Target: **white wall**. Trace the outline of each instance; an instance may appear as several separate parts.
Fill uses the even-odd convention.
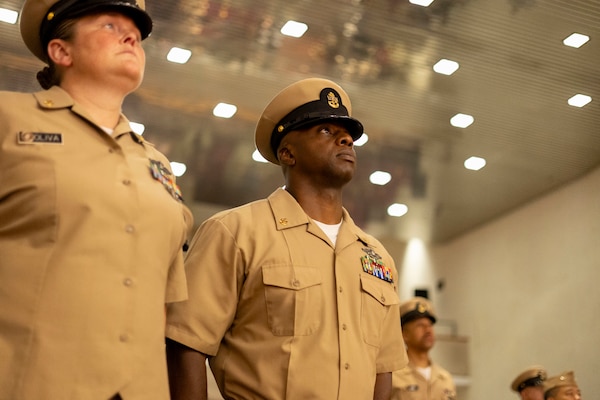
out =
[[[600,348],[600,167],[582,178],[495,221],[443,246],[425,249],[428,255],[423,262],[404,263],[410,246],[393,255],[399,268],[401,297],[406,299],[414,288],[429,287],[431,298],[441,318],[456,321],[459,335],[469,337],[468,358],[472,384],[460,400],[497,400],[518,397],[508,388],[512,379],[530,364],[543,364],[551,375],[573,369],[585,399],[594,399],[600,392]],[[436,288],[440,278],[446,283],[442,289]]]

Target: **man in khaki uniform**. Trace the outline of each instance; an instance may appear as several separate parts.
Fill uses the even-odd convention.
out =
[[[34,93],[0,93],[0,400],[108,400],[167,400],[169,396],[164,342],[165,302],[184,300],[187,296],[182,248],[192,216],[183,205],[167,159],[133,131],[121,108],[124,97],[140,85],[145,63],[141,40],[149,35],[153,23],[141,4],[131,0],[26,0],[22,11],[20,25],[24,42],[36,57],[49,65],[38,75],[45,90]]]
[[[428,354],[435,343],[435,336],[433,326],[436,321],[435,313],[430,301],[422,297],[414,297],[400,305],[400,311],[403,337],[406,345],[409,362],[407,367],[393,373],[393,385],[392,400],[448,400],[456,398],[456,387],[449,372],[440,366],[432,362]]]
[[[572,371],[564,372],[559,375],[551,377],[544,381],[544,398],[547,400],[582,400],[581,392],[575,379],[573,370]]]
[[[544,400],[544,396],[543,383],[547,376],[546,370],[542,366],[536,365],[528,368],[516,377],[511,384],[511,389],[519,394],[519,395],[522,400]]]
[[[188,301],[170,305],[168,310],[167,347],[172,399],[206,399],[206,376],[205,361],[207,357],[222,395],[228,399],[350,399],[355,400],[388,399],[391,388],[391,372],[406,365],[406,356],[401,336],[397,292],[397,273],[392,259],[381,243],[356,226],[342,204],[342,189],[353,177],[357,161],[352,143],[363,133],[362,125],[351,116],[350,100],[342,88],[329,80],[315,78],[299,81],[285,88],[265,108],[256,128],[256,147],[267,160],[282,167],[286,188],[279,188],[267,198],[215,215],[203,223],[193,238],[186,261],[190,297]]]

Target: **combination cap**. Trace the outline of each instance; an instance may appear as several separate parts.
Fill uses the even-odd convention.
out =
[[[20,28],[22,38],[29,50],[42,61],[47,62],[46,47],[59,23],[67,19],[76,18],[99,11],[112,10],[119,12],[131,18],[140,31],[142,40],[148,37],[152,30],[152,20],[145,10],[145,0],[26,0],[21,11]]]
[[[547,377],[546,371],[543,366],[536,365],[528,368],[517,376],[513,381],[511,385],[512,390],[519,393],[527,387],[534,386],[542,386],[544,381]]]
[[[554,376],[549,378],[544,381],[544,394],[551,390],[557,387],[566,386],[578,386],[575,380],[574,373],[573,371],[569,371],[559,374],[561,375]]]
[[[400,305],[400,313],[401,321],[402,325],[418,318],[426,317],[430,319],[432,323],[436,322],[435,312],[432,305],[429,300],[423,297],[415,297],[405,302]]]
[[[308,127],[324,120],[334,120],[345,125],[353,139],[357,140],[363,133],[363,126],[359,121],[351,117],[351,102],[346,92],[337,84],[327,79],[315,78],[308,78],[290,85],[277,94],[264,109],[255,129],[255,142],[258,150],[264,158],[275,164],[279,164],[276,153],[280,143],[284,136],[291,131]]]

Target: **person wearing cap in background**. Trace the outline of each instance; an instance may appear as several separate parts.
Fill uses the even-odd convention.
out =
[[[400,312],[403,338],[406,346],[409,362],[404,369],[394,372],[393,377],[393,385],[392,400],[448,400],[456,398],[456,388],[450,373],[439,365],[431,361],[429,354],[435,343],[434,325],[437,319],[433,307],[429,300],[423,297],[415,297],[400,304]]]
[[[256,148],[270,162],[281,166],[286,187],[277,189],[267,198],[216,214],[204,222],[194,235],[186,259],[189,300],[168,306],[167,331],[167,353],[173,400],[206,398],[206,357],[223,397],[229,399],[388,399],[391,388],[391,372],[404,366],[406,358],[400,327],[397,273],[393,260],[380,242],[357,227],[343,206],[342,191],[354,175],[357,161],[353,143],[364,132],[361,123],[352,117],[350,99],[339,85],[327,79],[310,78],[291,84],[275,96],[263,111],[255,131]]]
[[[523,400],[543,400],[544,396],[543,383],[547,376],[546,370],[542,366],[536,365],[528,368],[516,377],[511,384],[511,389],[519,394],[520,398]]]
[[[34,93],[0,92],[0,398],[8,400],[37,399],[68,399],[89,400],[124,399],[165,400],[170,398],[164,347],[165,303],[187,298],[182,248],[191,224],[191,212],[183,205],[166,157],[132,131],[121,109],[124,98],[141,84],[146,59],[140,42],[151,33],[152,20],[145,10],[143,1],[125,0],[26,0],[21,11],[20,27],[23,40],[32,53],[46,65],[37,77],[44,90]]]
[[[544,400],[582,400],[581,392],[575,379],[574,372],[569,370],[568,372],[564,372],[559,375],[547,378],[544,382]]]

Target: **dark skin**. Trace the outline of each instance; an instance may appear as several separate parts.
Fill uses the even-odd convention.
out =
[[[206,400],[208,396],[207,389],[207,378],[206,363],[207,355],[171,340],[166,338],[167,365],[169,374],[170,394],[172,400]]]
[[[298,202],[307,214],[312,218],[326,224],[338,224],[342,218],[342,189],[353,177],[356,166],[356,154],[354,150],[352,138],[343,125],[330,122],[324,122],[307,129],[292,131],[283,138],[278,150],[278,157],[285,179],[286,189]]]
[[[337,224],[342,220],[343,212],[342,189],[353,177],[356,166],[356,156],[351,135],[343,125],[332,121],[324,121],[306,129],[291,131],[282,140],[277,153],[284,176],[287,191],[296,199],[308,216],[326,224]],[[172,400],[207,400],[206,355],[167,339],[167,358]],[[391,394],[392,372],[377,374],[374,390],[373,400],[388,400]]]

